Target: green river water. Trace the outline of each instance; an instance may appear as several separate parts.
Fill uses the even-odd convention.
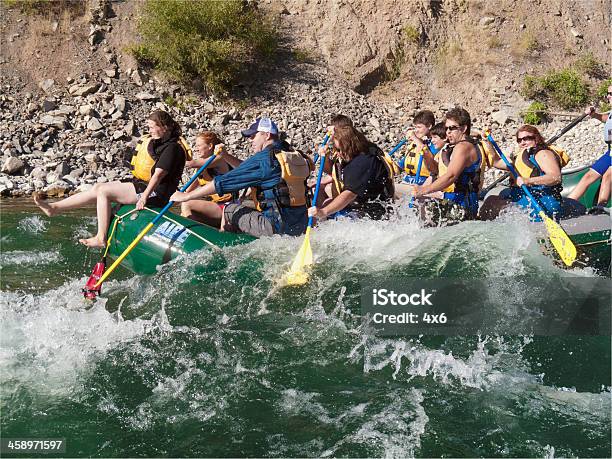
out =
[[[472,222],[447,228],[423,229],[410,218],[393,222],[327,222],[313,232],[311,240],[316,262],[311,281],[304,287],[280,288],[276,285],[303,240],[277,236],[213,253],[203,251],[165,265],[153,276],[136,276],[120,269],[105,285],[102,297],[92,305],[84,303],[80,291],[100,254],[81,247],[76,241],[96,228],[93,208],[48,219],[26,201],[1,201],[1,338],[0,361],[2,437],[66,438],[68,457],[196,457],[288,456],[311,457],[476,457],[610,457],[611,345],[609,336],[411,336],[387,338],[372,336],[360,318],[360,283],[395,276],[520,279],[525,293],[545,279],[562,280],[563,276],[596,277],[587,267],[564,272],[542,253],[534,237],[525,232],[526,218],[514,215],[493,223]]]

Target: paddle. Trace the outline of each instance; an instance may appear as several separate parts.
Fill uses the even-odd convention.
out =
[[[423,150],[421,150],[418,163],[417,165],[416,176],[416,184],[418,185],[419,180],[423,161]],[[409,208],[413,208],[414,204],[415,197],[414,194],[411,198],[409,205]]]
[[[585,113],[572,121],[557,134],[546,141],[546,144],[550,145],[557,140],[566,133],[573,128],[589,115]],[[492,189],[498,184],[508,178],[510,174],[507,171],[479,193],[479,199],[484,199],[487,193]]]
[[[309,216],[304,241],[294,260],[290,269],[285,278],[287,285],[304,285],[308,280],[308,274],[305,267],[313,264],[313,257],[309,238],[313,222],[313,217]],[[323,170],[325,165],[325,155],[323,153],[317,178],[313,200],[315,207],[317,202]],[[320,147],[324,147],[327,143],[330,137],[329,132],[325,137]]]
[[[400,149],[404,146],[408,139],[404,138],[387,154],[391,157]]]
[[[567,266],[571,266],[575,261],[577,253],[576,248],[561,226],[546,215],[543,209],[525,185],[520,186],[544,222],[550,239],[562,260]],[[510,171],[515,178],[519,177],[518,173],[506,157],[492,137],[491,132],[485,132],[487,139],[495,149]]]
[[[329,139],[330,134],[328,131],[324,137],[324,138],[321,145],[324,146],[326,145]],[[318,162],[320,156],[317,151],[314,156],[314,164],[316,165]]]
[[[99,287],[110,275],[115,269],[132,250],[138,243],[155,225],[172,206],[175,202],[169,201],[166,205],[156,216],[137,236],[102,276],[93,287]],[[179,191],[184,192],[212,162],[218,154],[218,150],[216,148],[212,156],[198,170],[191,178]]]

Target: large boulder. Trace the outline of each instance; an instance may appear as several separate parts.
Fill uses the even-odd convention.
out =
[[[2,172],[11,175],[20,175],[23,171],[25,164],[22,160],[16,157],[11,156],[5,160],[2,166]]]

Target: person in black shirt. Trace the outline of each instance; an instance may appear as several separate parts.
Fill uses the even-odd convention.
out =
[[[352,126],[343,126],[334,128],[333,141],[335,157],[332,161],[331,173],[333,180],[333,185],[338,193],[336,197],[326,203],[321,207],[311,207],[308,215],[321,219],[346,214],[350,214],[354,216],[365,216],[375,219],[380,219],[389,209],[388,203],[393,200],[394,192],[392,172],[383,157],[380,149],[366,139],[364,135]]]
[[[134,178],[129,182],[116,181],[96,184],[89,190],[76,194],[58,202],[50,203],[34,194],[34,201],[47,216],[55,216],[65,211],[96,203],[98,220],[98,230],[95,236],[78,241],[89,247],[105,247],[107,232],[111,217],[111,204],[114,202],[122,204],[135,204],[138,210],[142,210],[147,204],[151,206],[164,206],[179,185],[186,159],[189,153],[182,145],[180,137],[181,131],[179,126],[167,112],[155,111],[149,116],[147,123],[150,135],[143,137],[138,143],[132,162]]]

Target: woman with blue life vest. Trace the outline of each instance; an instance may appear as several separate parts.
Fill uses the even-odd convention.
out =
[[[224,148],[224,146],[217,134],[211,131],[200,132],[196,137],[195,152],[198,157],[186,162],[186,167],[193,168],[199,168],[204,165],[205,161],[217,150],[218,156],[204,172],[200,176],[186,191],[189,192],[212,181],[215,176],[221,175],[227,173],[231,168],[224,156],[221,153]],[[223,204],[232,200],[232,193],[227,193],[220,196],[216,194],[211,195],[199,200],[193,200],[181,203],[181,215],[188,218],[219,228],[221,223]]]
[[[607,145],[607,149],[590,168],[575,188],[571,192],[568,197],[577,200],[583,195],[591,184],[601,179],[601,183],[597,200],[597,205],[600,209],[607,206],[611,195],[611,186],[612,172],[611,165],[610,148],[612,144],[612,111],[605,113],[597,113],[594,106],[590,106],[585,111],[589,116],[598,120],[604,123],[604,141]],[[607,89],[607,101],[612,106],[612,84]]]
[[[438,177],[431,183],[427,184],[410,186],[410,193],[421,201],[421,216],[426,220],[433,220],[432,224],[439,224],[443,220],[451,223],[475,218],[478,210],[478,192],[480,188],[480,182],[482,157],[476,145],[476,141],[470,136],[471,120],[469,113],[461,108],[453,108],[445,114],[445,125],[447,142],[443,149],[438,153]],[[438,192],[442,192],[442,199],[431,199],[431,196],[439,196]]]
[[[221,229],[232,232],[245,233],[258,237],[278,234],[299,235],[305,232],[307,224],[307,204],[308,200],[306,182],[314,166],[307,157],[279,139],[279,131],[277,125],[269,118],[259,118],[247,129],[242,131],[242,135],[250,139],[253,155],[243,162],[222,150],[221,155],[234,169],[222,175],[218,175],[203,186],[188,192],[176,192],[170,199],[181,203],[216,194],[221,195],[251,188],[254,207],[244,202],[232,202],[223,206],[221,220]]]
[[[136,209],[141,210],[146,206],[163,207],[169,200],[170,196],[177,188],[180,182],[186,160],[191,158],[191,152],[186,142],[182,139],[180,126],[165,111],[154,111],[147,120],[149,134],[142,137],[139,141],[131,161],[133,178],[127,182],[116,181],[96,184],[89,190],[78,193],[58,202],[50,203],[35,195],[33,200],[47,216],[55,216],[67,210],[83,207],[95,203],[97,208],[98,228],[96,235],[79,241],[89,247],[105,247],[107,232],[111,217],[111,203],[136,204]]]
[[[504,190],[497,196],[488,197],[483,204],[480,215],[482,219],[492,219],[498,216],[499,212],[513,202],[522,208],[529,210],[530,218],[534,221],[541,221],[537,211],[532,207],[530,199],[520,187],[524,184],[549,216],[561,217],[562,207],[562,201],[561,192],[563,188],[561,174],[561,170],[569,161],[567,154],[561,150],[547,145],[544,139],[536,127],[529,125],[523,125],[517,130],[516,139],[520,151],[513,160],[513,165],[519,176],[513,186]],[[496,169],[509,170],[502,160],[498,160],[493,165]]]
[[[393,172],[380,149],[376,148],[361,132],[350,125],[335,127],[332,139],[333,151],[329,162],[331,166],[331,174],[335,191],[335,197],[326,201],[323,205],[311,207],[308,211],[309,215],[320,220],[345,215],[352,217],[368,217],[374,219],[381,219],[390,209],[389,203],[394,199]]]

